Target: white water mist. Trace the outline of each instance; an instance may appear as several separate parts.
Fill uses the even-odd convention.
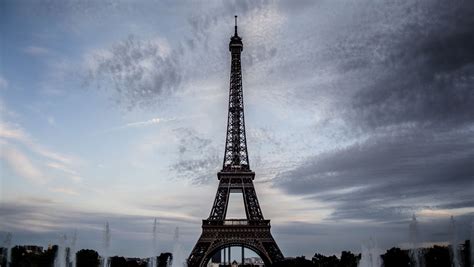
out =
[[[11,253],[12,239],[13,237],[11,232],[7,232],[5,238],[3,242],[3,246],[6,250],[6,266],[9,267],[10,265],[11,257]]]
[[[108,267],[109,265],[109,261],[108,263],[109,257],[109,251],[111,239],[111,232],[110,227],[108,221],[106,221],[103,234],[103,249],[102,256],[103,260],[102,263],[103,267]]]
[[[457,251],[458,244],[456,228],[456,224],[455,220],[453,216],[451,216],[450,225],[451,248],[451,255],[452,267],[460,267],[458,253],[458,249]]]
[[[154,220],[152,234],[152,253],[150,258],[149,259],[148,263],[148,267],[156,267],[157,263],[157,240],[158,226],[158,222],[156,218]]]
[[[186,266],[186,262],[184,256],[183,250],[180,243],[179,236],[179,227],[176,227],[175,229],[174,236],[174,240],[173,257],[172,266],[179,267],[181,267]]]
[[[376,241],[375,241],[372,237],[366,245],[362,245],[361,250],[361,257],[360,261],[358,265],[360,267],[381,267],[381,259],[380,254],[381,256],[380,250],[377,245]]]
[[[414,267],[420,267],[422,261],[421,261],[419,245],[419,235],[418,222],[416,218],[415,214],[413,214],[412,219],[409,225],[410,250],[409,254],[411,259],[414,264]]]
[[[67,265],[67,245],[66,247],[67,236],[68,235],[64,234],[59,237],[59,241],[56,254],[55,257],[54,263],[54,267],[66,267]]]

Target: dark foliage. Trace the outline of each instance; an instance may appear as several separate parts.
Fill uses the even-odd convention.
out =
[[[299,257],[291,259],[286,259],[280,262],[274,263],[271,267],[310,267],[357,267],[361,258],[361,254],[355,255],[349,251],[343,251],[339,260],[336,256],[324,256],[316,252],[311,261],[307,260],[303,257]],[[424,255],[424,267],[447,267],[451,266],[450,247],[438,246],[433,247],[420,250],[420,255]],[[410,257],[409,251],[394,247],[386,251],[386,254],[381,255],[384,267],[409,267],[414,265]],[[461,245],[459,250],[460,254],[460,264],[464,267],[471,266],[470,251],[470,241],[468,240]]]
[[[317,253],[312,257],[313,266],[320,267],[326,267],[339,266],[340,261],[339,260],[335,255],[329,256],[325,256]]]
[[[356,255],[348,251],[343,251],[340,258],[334,256],[326,256],[316,252],[311,261],[303,256],[294,258],[288,258],[273,264],[272,267],[356,267],[361,258],[360,254]],[[16,246],[11,249],[11,267],[54,267],[54,261],[58,249],[57,245],[43,251],[39,250],[33,251],[26,246]],[[450,246],[435,246],[420,250],[420,254],[423,258],[424,266],[429,267],[442,267],[451,266]],[[382,256],[384,267],[405,267],[414,266],[411,261],[409,251],[394,247],[386,251]],[[94,250],[83,249],[76,253],[76,267],[99,267],[100,263],[100,255]],[[137,258],[127,258],[116,256],[110,258],[111,267],[145,267],[148,263]],[[471,266],[472,262],[470,255],[471,243],[467,239],[463,244],[458,247],[460,265],[464,267]],[[171,253],[161,253],[157,258],[157,267],[167,267],[172,263],[173,257]],[[2,258],[7,253],[5,249],[0,249]]]
[[[451,266],[451,261],[448,247],[437,246],[435,245],[434,247],[427,249],[424,255],[426,267],[440,267]]]
[[[395,247],[386,251],[386,253],[382,255],[382,258],[384,263],[384,267],[410,267],[410,258],[407,250],[402,250],[399,248],[395,248]]]
[[[76,254],[76,266],[79,267],[98,267],[100,263],[99,256],[99,255],[96,251],[87,249],[79,250]]]
[[[42,252],[36,253],[28,252],[25,246],[14,246],[11,251],[11,267],[51,267],[54,265],[54,261],[55,255],[59,247],[55,246]]]
[[[339,267],[357,267],[358,263],[360,260],[361,256],[360,254],[356,256],[352,252],[348,251],[342,251],[341,256],[340,262],[339,263]]]
[[[170,265],[168,264],[171,264],[173,258],[172,253],[167,252],[165,253],[161,253],[157,258],[157,267],[166,267]]]
[[[0,253],[1,251],[0,260],[0,265],[2,266],[6,266],[6,256],[8,252],[8,249],[3,247],[0,247]]]
[[[466,240],[462,245],[461,248],[462,262],[464,262],[464,266],[473,266],[471,265],[472,263],[471,253],[471,244],[470,240]]]
[[[305,259],[304,255],[300,257],[297,257],[293,259],[286,259],[284,260],[273,264],[272,267],[311,267],[316,266],[309,260]]]
[[[111,257],[110,260],[111,267],[128,267],[127,261],[124,257],[114,256],[115,257]]]

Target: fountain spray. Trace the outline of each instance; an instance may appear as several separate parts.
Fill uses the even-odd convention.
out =
[[[409,225],[410,246],[410,257],[413,262],[415,267],[420,267],[420,263],[419,246],[418,241],[419,239],[418,222],[415,215],[413,213],[412,220]]]
[[[59,238],[59,242],[54,262],[54,267],[66,267],[67,263],[66,262],[67,258],[66,243],[67,239],[67,235],[66,234],[62,234]]]
[[[378,248],[377,243],[374,238],[370,238],[369,243],[368,241],[367,246],[363,245],[362,246],[361,257],[360,261],[358,265],[360,267],[378,267],[382,266],[381,262],[380,251]]]
[[[173,261],[174,266],[180,267],[185,266],[185,259],[184,259],[182,250],[181,245],[179,239],[179,227],[176,227],[175,230],[174,234],[174,238],[173,259],[172,263]]]
[[[13,233],[9,232],[6,235],[3,243],[3,247],[6,248],[6,266],[8,267],[10,266],[11,254],[12,235],[12,234]]]
[[[108,221],[106,221],[105,226],[103,239],[104,243],[103,262],[103,267],[108,267],[108,260],[110,243],[111,237],[111,233]]]
[[[152,252],[152,254],[150,258],[148,263],[148,267],[156,267],[156,263],[157,245],[157,241],[158,223],[157,218],[154,219],[153,227]]]
[[[451,216],[450,222],[450,226],[451,246],[451,254],[452,266],[455,267],[460,267],[458,256],[457,245],[458,244],[457,237],[456,228],[456,224],[455,220],[453,216]]]
[[[76,265],[76,249],[77,235],[77,231],[75,230],[71,239],[70,247],[69,252],[71,257],[72,255],[72,259],[70,259],[72,262],[72,266],[75,267]]]

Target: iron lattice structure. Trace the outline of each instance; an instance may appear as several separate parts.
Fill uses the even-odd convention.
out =
[[[255,251],[267,265],[282,260],[283,256],[270,231],[270,220],[265,220],[259,205],[253,182],[255,173],[250,170],[247,149],[244,116],[244,109],[241,64],[241,53],[243,49],[242,38],[238,36],[236,23],[234,36],[230,37],[229,49],[231,56],[231,67],[229,101],[227,132],[223,166],[222,170],[217,175],[219,184],[212,209],[208,218],[202,221],[202,233],[188,259],[188,267],[204,267],[211,257],[219,250],[233,246],[241,246]],[[226,219],[229,198],[231,193],[242,193],[246,215],[245,219]]]

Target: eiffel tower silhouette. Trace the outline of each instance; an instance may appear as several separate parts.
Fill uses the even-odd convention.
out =
[[[230,265],[230,247],[242,247],[242,259],[244,254],[244,247],[252,250],[259,255],[267,266],[284,258],[270,231],[270,220],[265,220],[258,201],[253,182],[256,174],[249,167],[245,129],[241,63],[241,53],[243,49],[242,39],[237,32],[237,16],[235,16],[235,34],[230,38],[229,49],[231,56],[231,66],[229,100],[227,132],[224,158],[222,170],[217,173],[219,184],[212,209],[208,218],[202,221],[202,233],[187,261],[189,267],[204,267],[211,258],[218,252],[228,250],[228,257]],[[231,193],[242,193],[246,215],[246,219],[226,219],[229,198]]]

